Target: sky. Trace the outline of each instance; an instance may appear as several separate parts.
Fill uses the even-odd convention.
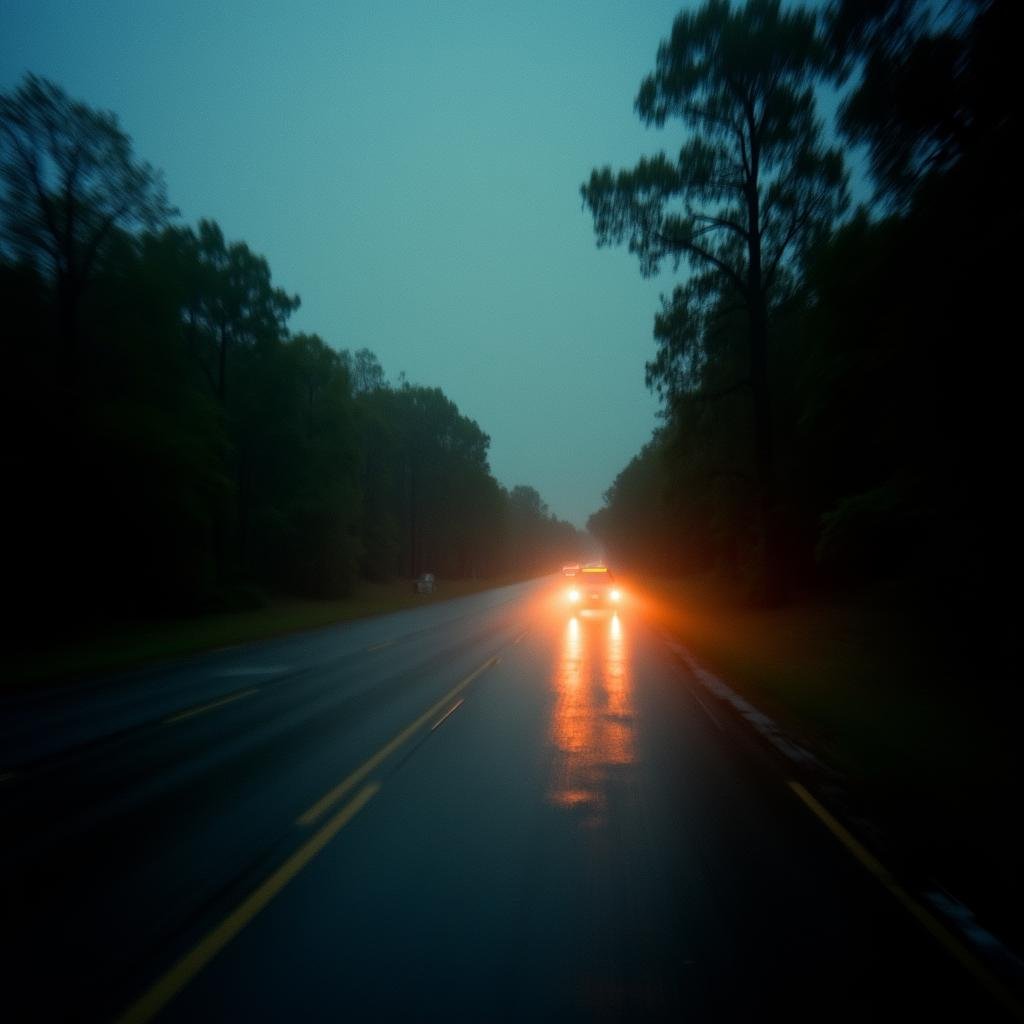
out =
[[[138,0],[0,0],[0,90],[9,91],[30,71],[54,81],[76,98],[116,114],[140,157],[164,171],[171,200],[187,224],[206,216],[268,259],[277,285],[302,298],[290,330],[317,333],[334,347],[375,351],[389,379],[440,388],[491,437],[490,467],[501,484],[535,486],[555,514],[583,527],[607,488],[656,427],[658,403],[644,385],[644,363],[654,356],[653,321],[661,293],[669,293],[679,277],[669,269],[647,281],[625,248],[596,249],[591,216],[582,208],[579,187],[596,166],[630,167],[644,154],[679,148],[682,126],[647,130],[633,112],[633,100],[682,4],[675,2],[605,0],[370,2]]]

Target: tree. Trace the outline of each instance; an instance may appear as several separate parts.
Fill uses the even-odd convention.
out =
[[[909,0],[835,1],[829,11],[832,43],[855,84],[840,111],[839,126],[849,140],[868,145],[876,194],[890,216],[863,234],[868,262],[854,273],[862,287],[853,290],[845,252],[831,286],[815,287],[823,312],[836,322],[831,334],[848,353],[867,312],[885,302],[885,325],[871,324],[871,343],[857,339],[858,347],[877,349],[888,364],[874,375],[892,395],[884,458],[874,462],[892,467],[861,494],[851,488],[836,508],[875,510],[862,498],[893,493],[901,480],[912,479],[914,500],[929,510],[931,542],[923,548],[918,577],[928,579],[937,566],[962,619],[974,618],[988,649],[1002,622],[1006,639],[1017,629],[993,575],[1004,562],[1006,538],[1014,535],[1017,475],[1007,471],[1007,439],[1018,433],[1019,374],[1008,369],[1018,346],[1011,325],[1018,320],[1019,254],[1024,212],[1016,200],[1020,111],[1015,70],[1022,6],[1013,0],[951,0],[942,4],[915,4]],[[978,603],[972,616],[962,612],[966,594]],[[854,392],[843,381],[842,398]],[[940,592],[930,581],[921,590]]]
[[[299,333],[291,339],[290,345],[296,365],[304,400],[307,438],[313,437],[328,390],[336,375],[341,371],[350,376],[346,362],[341,355],[332,349],[316,334]]]
[[[655,274],[666,257],[677,267],[684,258],[696,275],[680,294],[682,324],[688,320],[687,303],[745,311],[757,482],[762,584],[766,598],[777,597],[781,582],[773,524],[775,493],[772,408],[769,378],[769,324],[774,311],[790,291],[800,256],[826,231],[847,200],[841,154],[822,145],[820,123],[815,114],[814,85],[829,73],[830,61],[813,12],[798,7],[781,11],[779,0],[755,0],[736,10],[727,0],[709,0],[700,10],[677,17],[670,38],[659,46],[656,71],[643,81],[634,106],[643,122],[661,127],[674,116],[691,130],[675,161],[663,153],[643,160],[631,171],[594,170],[581,193],[593,216],[598,246],[628,242],[646,276]],[[712,341],[701,329],[692,336],[705,345]],[[682,345],[678,356],[685,359],[693,346]],[[663,372],[676,373],[674,359]]]
[[[355,393],[360,394],[376,390],[385,387],[385,379],[384,372],[376,355],[370,350],[364,347],[358,350],[350,357],[351,363],[350,371]]]
[[[513,487],[506,497],[506,540],[511,569],[517,573],[550,571],[557,565],[577,556],[583,546],[577,531],[571,524],[557,519],[549,510],[538,491],[531,486],[519,484]]]
[[[664,572],[668,566],[674,567],[678,564],[679,537],[666,538],[662,464],[664,455],[664,446],[660,437],[656,436],[625,466],[605,493],[603,507],[588,518],[587,530],[597,538],[617,567],[634,571]]]
[[[460,559],[456,552],[464,517],[469,510],[458,507],[457,494],[464,489],[460,478],[488,475],[487,452],[491,440],[474,421],[460,414],[457,406],[438,389],[406,385],[392,392],[392,411],[401,441],[405,471],[409,575],[414,576],[426,569],[444,571]]]
[[[509,493],[510,506],[526,518],[542,519],[547,517],[549,513],[548,507],[537,490],[530,485],[515,485]]]
[[[340,597],[349,591],[358,567],[359,455],[349,374],[339,354],[314,335],[300,335],[290,340],[271,339],[240,351],[232,404],[232,430],[238,453],[238,554],[241,573],[290,592],[323,597]]]
[[[0,95],[0,238],[9,252],[38,266],[48,276],[55,290],[59,336],[63,347],[65,372],[73,378],[79,359],[79,309],[83,293],[92,280],[104,248],[118,229],[127,230],[137,226],[154,227],[176,212],[168,205],[162,174],[134,158],[130,137],[122,131],[114,114],[98,111],[70,98],[58,85],[30,73],[13,93]]]
[[[273,286],[270,266],[265,258],[252,252],[245,242],[227,243],[219,226],[213,220],[200,220],[198,235],[188,229],[184,236],[187,246],[191,247],[198,266],[197,287],[185,312],[189,325],[199,346],[203,366],[212,387],[221,403],[227,402],[228,357],[232,349],[262,340],[283,338],[286,334],[286,321],[300,305],[300,298]]]
[[[829,35],[842,75],[856,74],[856,83],[840,109],[839,127],[852,142],[867,145],[878,195],[894,207],[905,206],[925,179],[947,172],[966,157],[980,155],[987,165],[983,189],[1014,187],[1015,161],[1001,159],[1016,147],[1016,135],[1009,128],[1018,115],[1014,58],[1020,31],[1020,5],[1012,0],[950,0],[942,5],[914,3],[910,0],[835,0],[829,11]]]

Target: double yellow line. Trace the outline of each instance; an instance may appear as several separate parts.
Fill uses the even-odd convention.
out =
[[[387,743],[362,765],[333,788],[297,819],[299,825],[308,826],[314,823],[347,793],[372,773],[377,767],[406,742],[433,717],[443,709],[485,671],[500,662],[500,656],[494,656],[461,681],[443,697]]]
[[[252,687],[203,704],[171,715],[162,720],[162,725],[172,725],[192,718],[255,694],[260,691],[260,687]]]
[[[147,1024],[215,958],[331,840],[337,833],[349,823],[380,789],[379,782],[369,781],[234,910],[199,941],[193,949],[179,960],[148,990],[117,1018],[117,1024]],[[307,826],[313,824],[403,745],[484,672],[500,662],[500,656],[494,656],[463,679],[452,689],[299,817],[296,824]]]

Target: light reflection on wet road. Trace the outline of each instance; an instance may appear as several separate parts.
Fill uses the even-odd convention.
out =
[[[583,613],[572,616],[564,626],[552,681],[555,696],[550,738],[557,752],[549,797],[554,804],[574,810],[586,827],[607,826],[606,784],[609,767],[629,765],[635,757],[634,716],[626,639],[621,619],[616,613]]]

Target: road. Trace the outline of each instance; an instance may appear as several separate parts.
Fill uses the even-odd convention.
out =
[[[192,659],[139,674],[3,705],[0,798],[5,829],[2,857],[5,915],[2,983],[11,1020],[752,1020],[1008,1019],[962,965],[797,797],[782,760],[705,695],[635,604],[616,614],[569,615],[555,583],[545,580]]]

